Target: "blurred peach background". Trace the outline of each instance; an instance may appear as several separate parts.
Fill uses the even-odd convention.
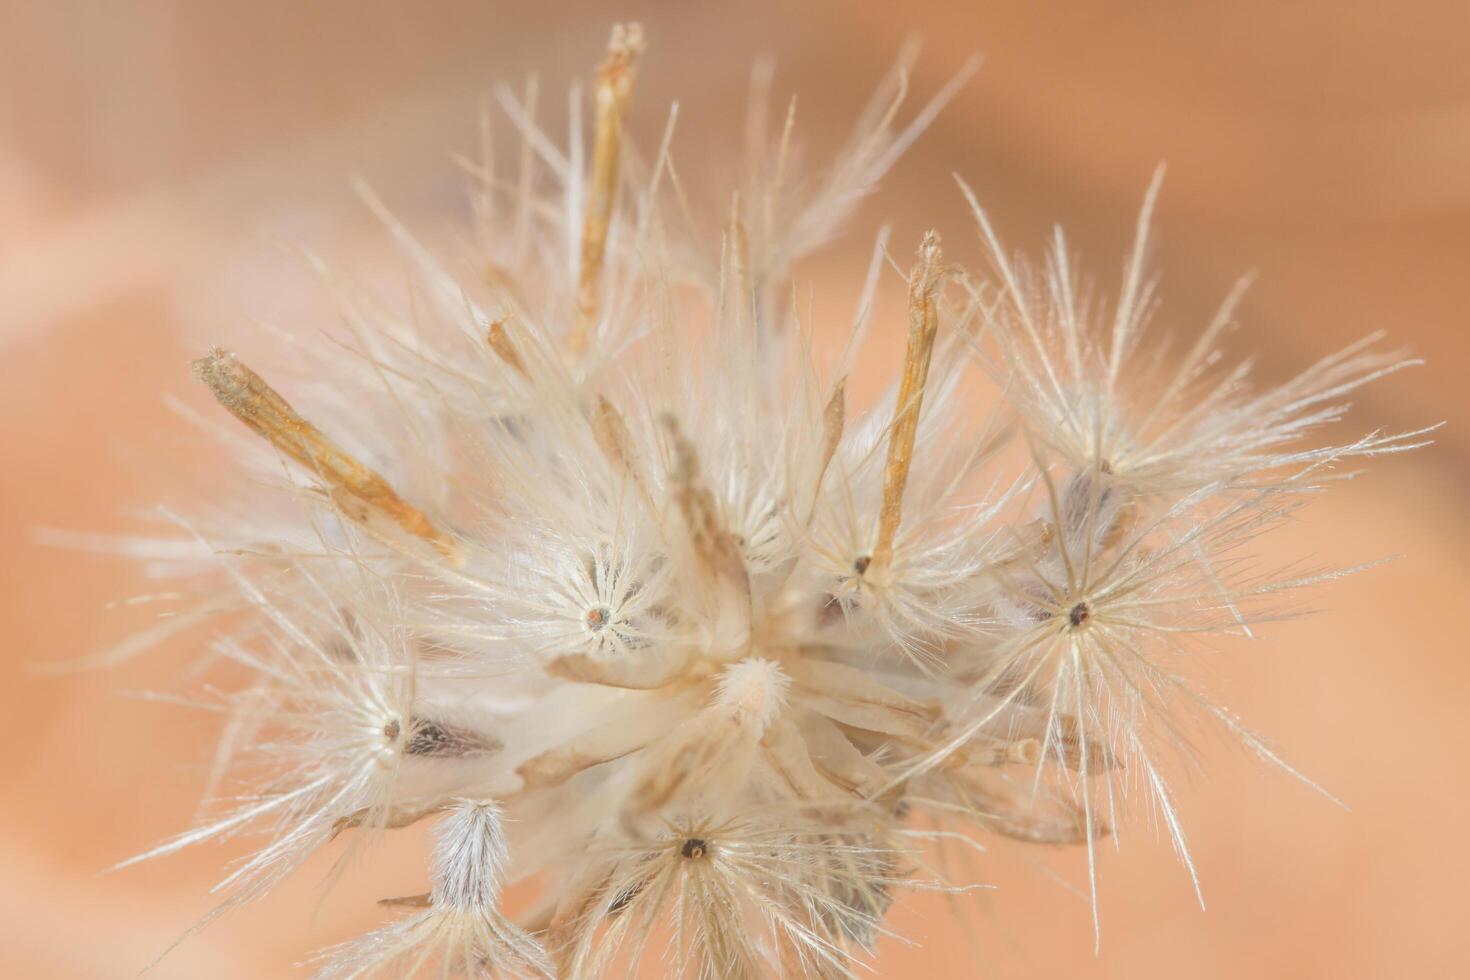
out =
[[[844,316],[874,226],[892,219],[898,243],[937,223],[958,257],[979,260],[949,172],[973,182],[1011,243],[1033,248],[1062,221],[1103,286],[1111,285],[1151,168],[1169,161],[1158,238],[1168,319],[1195,330],[1239,273],[1258,270],[1235,341],[1271,379],[1380,326],[1430,361],[1363,394],[1353,430],[1451,421],[1433,449],[1380,464],[1312,509],[1271,548],[1331,564],[1402,554],[1404,558],[1314,593],[1316,615],[1279,626],[1220,658],[1218,692],[1301,767],[1350,804],[1346,813],[1224,743],[1207,747],[1214,766],[1179,794],[1209,907],[1202,912],[1167,845],[1139,826],[1101,858],[1103,949],[1094,957],[1087,903],[1011,848],[984,862],[986,914],[955,921],[932,895],[905,899],[894,921],[918,946],[887,945],[878,964],[881,976],[1106,977],[1465,977],[1470,875],[1470,656],[1456,622],[1470,606],[1470,433],[1465,426],[1470,235],[1470,7],[1463,2],[991,3],[536,3],[258,0],[232,3],[0,0],[0,732],[0,973],[7,977],[131,977],[211,906],[206,890],[237,849],[214,847],[101,878],[98,871],[187,824],[213,727],[184,710],[118,697],[119,690],[182,690],[188,650],[170,646],[110,672],[40,678],[29,666],[102,649],[147,621],[147,610],[104,607],[148,587],[124,561],[37,546],[37,526],[109,531],[170,493],[171,463],[199,451],[162,397],[204,405],[185,368],[194,351],[261,318],[314,331],[331,309],[284,245],[307,245],[358,269],[383,243],[347,190],[346,174],[361,173],[415,223],[451,229],[467,217],[450,150],[473,148],[476,103],[493,85],[539,71],[547,104],[571,74],[589,74],[613,18],[643,19],[651,39],[633,128],[652,139],[672,97],[685,107],[677,149],[686,172],[721,172],[711,141],[736,139],[752,59],[775,56],[778,94],[800,91],[803,136],[816,151],[833,147],[908,32],[927,40],[914,89],[931,93],[977,49],[986,65],[860,215],[850,236],[802,272],[823,313]],[[164,979],[302,976],[291,964],[377,920],[372,898],[420,890],[423,841],[408,838],[319,902],[320,862],[278,892],[189,938],[150,974]],[[1084,881],[1081,855],[1065,851],[1041,860],[1074,884]],[[892,316],[878,347],[896,352],[900,321]]]

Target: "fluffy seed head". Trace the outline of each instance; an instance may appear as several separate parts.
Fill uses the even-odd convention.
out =
[[[209,663],[227,665],[232,684],[211,704],[229,716],[209,790],[220,799],[200,826],[150,853],[257,830],[265,842],[225,883],[227,904],[255,897],[341,833],[358,846],[393,828],[440,819],[426,894],[394,902],[417,911],[327,954],[320,975],[600,976],[661,947],[667,969],[700,977],[851,976],[872,948],[899,887],[966,888],[938,874],[985,834],[1088,848],[1126,822],[1132,799],[1154,809],[1189,862],[1166,776],[1200,724],[1220,725],[1272,762],[1286,764],[1204,692],[1195,668],[1210,636],[1246,633],[1281,612],[1281,596],[1334,573],[1271,572],[1255,558],[1254,543],[1320,491],[1340,461],[1412,448],[1422,436],[1372,434],[1333,447],[1308,441],[1344,413],[1343,396],[1406,362],[1357,345],[1264,392],[1217,358],[1232,303],[1174,361],[1142,355],[1157,292],[1146,261],[1152,187],[1111,313],[1083,303],[1063,240],[1041,268],[1008,256],[968,187],[979,243],[919,241],[907,273],[889,274],[887,233],[875,244],[847,342],[831,363],[817,356],[789,277],[793,264],[830,238],[955,88],[906,117],[911,51],[882,84],[848,144],[820,173],[799,173],[794,102],[774,129],[761,96],[747,121],[749,171],[706,228],[674,161],[674,116],[651,154],[636,149],[642,31],[618,28],[594,82],[590,148],[578,120],[564,148],[536,123],[536,93],[497,92],[518,145],[470,162],[480,254],[471,263],[441,260],[364,189],[413,271],[412,295],[370,303],[348,296],[342,343],[302,348],[281,371],[213,350],[195,372],[242,429],[232,446],[253,476],[248,491],[185,521],[192,539],[212,544],[177,569],[200,598],[190,621],[213,621]],[[889,390],[864,403],[847,387],[882,289],[905,299],[904,344]],[[514,924],[499,906],[503,885],[534,879],[541,893]],[[974,389],[996,378],[999,409],[984,411]],[[955,258],[980,249],[989,271],[966,271]]]

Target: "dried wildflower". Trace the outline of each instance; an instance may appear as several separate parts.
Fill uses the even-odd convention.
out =
[[[1412,448],[1422,434],[1376,435],[1333,447],[1303,441],[1342,413],[1343,396],[1408,361],[1355,346],[1266,393],[1247,390],[1245,370],[1215,366],[1230,304],[1179,359],[1140,354],[1154,295],[1144,260],[1151,188],[1113,317],[1097,324],[1082,303],[1062,240],[1040,274],[1007,257],[968,188],[994,277],[967,274],[926,235],[907,279],[908,341],[895,386],[865,412],[849,402],[847,382],[883,278],[886,236],[878,242],[847,348],[829,371],[814,364],[807,328],[785,304],[791,263],[827,240],[954,89],[899,128],[908,60],[884,83],[842,154],[816,178],[794,173],[794,102],[773,141],[758,99],[749,125],[751,169],[714,236],[702,235],[672,157],[673,116],[650,162],[627,137],[642,32],[619,27],[597,77],[590,166],[576,126],[564,152],[535,123],[536,89],[500,98],[522,139],[511,179],[489,157],[474,164],[482,274],[457,280],[368,194],[419,275],[412,317],[351,304],[352,356],[337,354],[316,388],[281,382],[297,408],[233,355],[212,351],[196,370],[227,410],[263,438],[239,447],[261,474],[296,474],[277,511],[266,501],[194,525],[217,548],[199,585],[201,611],[225,611],[213,651],[255,678],[216,705],[230,716],[210,788],[243,782],[230,808],[145,858],[206,839],[259,831],[267,842],[224,882],[226,904],[257,896],[321,845],[443,815],[429,894],[388,903],[418,909],[401,921],[329,952],[320,975],[592,976],[635,967],[655,947],[672,971],[701,977],[850,976],[873,945],[898,888],[939,883],[925,868],[928,844],[991,832],[1034,843],[1092,845],[1124,822],[1131,793],[1144,792],[1188,861],[1165,775],[1200,721],[1222,724],[1271,761],[1284,763],[1199,689],[1189,670],[1200,643],[1278,614],[1276,596],[1333,574],[1265,574],[1251,561],[1250,544],[1305,501],[1339,460]],[[971,371],[999,378],[1011,410],[987,419],[962,393]],[[499,907],[502,882],[536,878],[544,892],[518,925]],[[1031,463],[1007,472],[999,449],[1019,441]],[[915,812],[951,828],[927,836],[907,828]]]

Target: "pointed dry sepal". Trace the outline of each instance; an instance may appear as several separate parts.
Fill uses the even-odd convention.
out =
[[[655,509],[631,433],[623,416],[614,404],[604,395],[599,394],[588,416],[598,446],[614,470],[629,477],[632,481],[650,512]]]
[[[581,244],[576,316],[570,343],[574,354],[586,350],[598,316],[604,255],[618,189],[624,124],[634,88],[637,60],[644,46],[641,25],[632,24],[614,26],[606,58],[598,69],[595,87],[594,142]]]
[[[740,201],[737,195],[731,206],[731,212],[725,227],[726,271],[727,287],[730,291],[734,309],[734,320],[741,339],[749,338],[753,330],[755,293],[750,262],[749,234],[740,214]]]
[[[716,610],[706,648],[707,655],[717,658],[740,656],[749,644],[752,614],[750,578],[739,544],[731,533],[715,498],[701,478],[698,455],[674,416],[666,413],[661,419],[672,443],[673,463],[669,476],[670,493],[686,527],[691,548],[700,566],[714,582]]]
[[[673,499],[685,521],[693,551],[704,569],[714,577],[725,578],[744,583],[743,590],[748,591],[748,576],[738,545],[729,531],[714,496],[701,479],[698,455],[674,416],[665,414],[662,421],[672,444],[674,463],[670,473],[670,486]]]
[[[943,276],[938,234],[931,230],[925,236],[908,282],[909,322],[905,356],[889,443],[877,540],[866,573],[884,570],[891,561],[895,537],[901,520],[902,500],[910,470],[928,371],[938,330],[938,295]]]
[[[367,525],[375,515],[384,517],[411,535],[429,542],[447,559],[457,565],[463,561],[454,540],[437,528],[423,512],[404,501],[383,477],[347,453],[296,412],[272,387],[231,353],[215,349],[193,363],[194,375],[211,390],[218,401],[234,416],[290,458],[316,473],[330,485],[331,498],[348,517]]]
[[[486,339],[488,345],[499,359],[523,378],[529,376],[524,362],[507,328],[509,317],[503,317],[493,321],[487,330]]]
[[[845,388],[848,378],[844,375],[834,385],[822,415],[822,446],[812,490],[811,503],[806,519],[806,525],[810,525],[815,516],[824,480],[841,442],[846,423],[846,407]]]

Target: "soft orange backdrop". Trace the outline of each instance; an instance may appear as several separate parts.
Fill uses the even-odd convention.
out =
[[[131,977],[210,905],[205,892],[236,848],[210,848],[108,877],[97,871],[187,824],[212,726],[182,710],[117,697],[119,690],[184,689],[188,651],[173,646],[109,673],[37,678],[28,665],[98,650],[146,620],[146,611],[103,605],[149,587],[123,562],[36,546],[38,525],[107,531],[169,494],[170,463],[197,451],[162,396],[203,407],[186,362],[208,340],[249,331],[252,317],[313,331],[330,308],[279,243],[304,244],[361,267],[383,253],[343,178],[360,171],[414,220],[447,229],[464,214],[450,150],[472,147],[476,101],[493,83],[540,71],[546,100],[594,62],[612,17],[641,17],[651,37],[634,128],[651,137],[674,96],[685,106],[679,149],[685,171],[720,174],[719,140],[736,140],[751,59],[775,55],[778,92],[800,91],[802,132],[815,149],[832,148],[909,31],[928,41],[914,88],[931,92],[976,49],[987,64],[855,222],[855,234],[802,271],[829,325],[848,310],[871,228],[889,218],[901,244],[936,223],[959,258],[978,259],[949,171],[973,182],[1011,242],[1033,248],[1062,221],[1104,286],[1115,273],[1142,190],[1157,160],[1171,166],[1159,214],[1167,317],[1194,330],[1238,273],[1258,270],[1236,341],[1273,378],[1380,326],[1430,361],[1363,394],[1354,429],[1451,421],[1438,445],[1409,459],[1386,460],[1312,509],[1270,548],[1340,565],[1397,553],[1404,558],[1315,593],[1316,615],[1266,630],[1263,641],[1232,646],[1217,666],[1221,696],[1351,807],[1346,813],[1221,743],[1205,746],[1212,765],[1179,794],[1209,907],[1201,912],[1167,845],[1137,826],[1102,857],[1103,949],[1094,957],[1086,903],[1013,848],[983,862],[984,912],[956,923],[934,896],[906,899],[894,920],[920,947],[887,946],[879,963],[882,976],[1109,977],[1450,977],[1467,975],[1470,660],[1461,623],[1470,607],[1466,326],[1470,231],[1470,6],[1456,2],[1021,3],[585,3],[393,2],[109,3],[0,0],[0,976]],[[291,976],[292,962],[375,921],[372,899],[421,887],[421,840],[408,839],[318,903],[318,863],[271,897],[191,937],[151,974],[164,979]],[[877,329],[874,378],[900,343],[897,318]],[[1078,854],[1040,855],[1043,866],[1082,883]]]

